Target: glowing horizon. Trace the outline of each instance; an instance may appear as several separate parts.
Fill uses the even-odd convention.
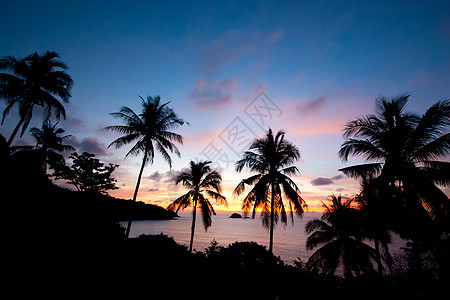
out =
[[[132,197],[142,157],[123,158],[132,145],[120,149],[106,148],[118,135],[102,130],[105,126],[121,124],[108,113],[119,111],[121,106],[127,106],[140,113],[140,96],[159,95],[182,118],[191,124],[175,131],[183,136],[184,144],[178,146],[182,157],[173,156],[172,170],[157,153],[154,163],[145,168],[137,200],[166,206],[180,193],[169,184],[175,173],[187,167],[190,160],[212,159],[222,174],[224,192],[228,195],[247,173],[234,173],[234,162],[240,158],[248,140],[262,136],[269,126],[275,131],[286,130],[286,138],[299,148],[302,157],[296,164],[302,175],[294,179],[311,210],[320,210],[321,201],[333,193],[350,197],[359,191],[358,181],[342,176],[337,169],[362,162],[356,158],[344,163],[336,155],[343,141],[341,130],[348,120],[375,112],[375,98],[381,95],[392,97],[402,94],[411,94],[407,110],[421,114],[436,101],[450,98],[450,54],[443,50],[450,48],[450,32],[447,14],[449,4],[421,2],[398,4],[391,1],[322,3],[318,1],[217,3],[184,3],[181,15],[169,3],[143,3],[131,2],[124,5],[73,2],[69,0],[63,5],[36,2],[28,3],[26,10],[19,2],[6,2],[0,16],[7,26],[1,27],[3,41],[0,45],[0,56],[13,55],[20,58],[35,52],[57,51],[74,81],[70,101],[65,105],[67,120],[59,120],[59,126],[72,136],[67,142],[79,152],[90,152],[103,162],[121,165],[112,175],[118,180],[119,191],[111,191],[111,195],[127,199]],[[9,137],[20,117],[15,106],[0,127],[0,134]],[[42,109],[36,106],[29,128],[42,126]],[[22,138],[17,137],[12,145],[36,145],[28,130]],[[229,198],[230,208],[240,210],[241,200]],[[233,135],[233,129],[247,130],[243,136]],[[5,102],[0,101],[0,110],[5,109]]]

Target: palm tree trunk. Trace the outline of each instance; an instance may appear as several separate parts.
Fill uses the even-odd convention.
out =
[[[382,271],[383,269],[381,261],[380,247],[380,243],[378,239],[375,239],[376,261],[378,269],[378,272],[379,276],[382,276]]]
[[[194,203],[192,220],[191,233],[190,243],[189,252],[192,252],[193,244],[194,235],[195,229],[196,215],[196,211],[197,201],[198,200],[194,199]]]
[[[18,124],[17,124],[10,137],[7,144],[8,146],[9,147],[10,147],[19,129],[22,124],[23,124],[24,120],[25,119],[21,118]]]
[[[275,199],[274,188],[274,184],[272,184],[272,189],[271,187],[272,192],[271,199],[271,205],[270,224],[270,231],[269,236],[270,234],[269,241],[269,252],[272,253],[273,253],[273,238],[274,220],[274,203]]]
[[[133,198],[133,202],[135,202],[137,197],[138,192],[141,179],[142,175],[144,169],[147,156],[147,151],[145,151],[144,157],[142,163],[138,177],[134,193]],[[131,215],[128,221],[126,232],[126,238],[130,237],[129,236],[130,231],[132,222],[132,218]]]

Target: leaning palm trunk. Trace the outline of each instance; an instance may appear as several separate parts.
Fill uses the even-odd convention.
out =
[[[141,179],[145,165],[145,164],[147,157],[147,152],[143,152],[145,153],[144,156],[140,170],[137,181],[133,197],[133,203],[137,202],[136,201],[137,196],[141,180]],[[127,237],[128,239],[131,228],[132,222],[132,217],[130,214],[126,230],[126,239]]]
[[[13,131],[9,139],[8,140],[8,144],[7,142],[8,147],[10,147],[13,141],[24,121],[24,120],[22,117],[19,122]]]

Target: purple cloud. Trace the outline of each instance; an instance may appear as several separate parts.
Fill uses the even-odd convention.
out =
[[[329,178],[319,177],[312,180],[311,183],[314,186],[320,186],[333,184],[335,180],[338,180],[344,178],[344,176],[342,175],[338,175],[331,178]]]
[[[296,108],[296,112],[301,115],[308,114],[315,112],[322,108],[326,103],[327,99],[327,95],[323,95],[311,101],[305,103],[301,103],[297,104]]]
[[[155,171],[155,172],[148,176],[147,175],[147,179],[154,180],[152,181],[160,182],[164,175],[165,174],[158,172],[160,171]]]
[[[94,137],[90,137],[84,138],[80,141],[75,137],[71,136],[68,140],[68,144],[72,145],[76,150],[78,152],[86,152],[94,154],[97,156],[103,156],[110,155],[108,154],[106,145],[99,140],[98,138]]]
[[[320,186],[333,184],[333,181],[329,178],[328,178],[319,177],[312,180],[311,183],[314,186]]]
[[[233,91],[237,88],[237,81],[233,79],[229,80],[217,81],[202,80],[200,79],[195,81],[194,88],[189,97],[189,99],[193,101],[197,107],[207,109],[213,109],[220,108],[227,104],[231,102],[232,96]]]

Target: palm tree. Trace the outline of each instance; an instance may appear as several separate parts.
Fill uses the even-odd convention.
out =
[[[323,204],[326,210],[320,219],[315,219],[308,222],[305,227],[306,234],[310,234],[307,239],[306,246],[308,250],[312,250],[318,246],[322,245],[319,249],[314,252],[309,259],[307,265],[311,269],[320,271],[328,276],[333,275],[341,262],[343,266],[345,279],[350,279],[354,272],[357,276],[361,273],[369,274],[374,272],[372,261],[376,260],[375,250],[363,242],[364,236],[363,222],[362,215],[360,211],[352,207],[352,198],[343,202],[340,195],[337,198],[334,194],[331,200],[333,204],[329,205]]]
[[[58,152],[76,150],[70,145],[64,145],[62,141],[72,135],[59,136],[65,132],[62,128],[57,128],[58,123],[52,126],[50,120],[42,125],[41,129],[34,127],[30,129],[31,134],[36,141],[36,149],[40,149],[44,156],[44,166],[43,168],[46,175],[47,171],[47,162],[53,162],[57,163],[63,161],[64,159],[62,155],[53,151],[55,150]]]
[[[161,104],[161,98],[158,96],[153,97],[149,96],[145,99],[139,96],[142,101],[142,111],[138,116],[131,108],[124,106],[118,112],[109,114],[114,117],[122,119],[125,125],[109,126],[104,129],[109,130],[125,134],[112,142],[108,147],[114,146],[116,148],[120,148],[125,145],[136,142],[126,155],[127,158],[130,155],[136,156],[142,153],[143,157],[132,201],[136,201],[137,196],[142,175],[145,165],[153,162],[155,155],[155,151],[159,152],[171,168],[172,160],[168,152],[173,153],[180,157],[179,150],[173,142],[183,143],[182,136],[171,131],[176,128],[183,125],[185,121],[177,116],[173,110],[167,106],[170,102]],[[127,224],[126,236],[129,236],[132,221],[131,217]]]
[[[0,98],[6,99],[6,107],[3,113],[2,124],[12,108],[17,104],[19,111],[20,120],[11,135],[8,141],[8,146],[11,145],[20,127],[22,127],[20,136],[22,136],[30,123],[34,106],[37,105],[43,107],[44,111],[43,124],[47,122],[53,113],[59,121],[61,115],[66,118],[64,106],[58,98],[60,98],[63,102],[67,102],[71,96],[70,92],[73,82],[72,78],[64,71],[68,68],[64,63],[58,60],[59,56],[56,52],[47,51],[44,55],[40,56],[37,52],[19,60],[13,56],[7,56],[0,59],[0,69],[9,71],[9,73],[0,73]]]
[[[384,181],[386,186],[395,187],[397,195],[390,197],[400,202],[390,204],[400,207],[405,214],[417,216],[421,215],[436,220],[441,220],[447,218],[450,212],[450,202],[448,197],[435,185],[450,186],[450,163],[437,160],[450,154],[450,135],[448,131],[450,123],[450,101],[441,101],[434,104],[421,116],[404,111],[408,100],[409,96],[400,96],[390,100],[383,97],[376,100],[376,113],[349,121],[344,128],[344,136],[346,140],[341,146],[338,155],[344,161],[348,161],[349,156],[358,156],[373,162],[344,168],[340,170],[349,176],[369,180],[374,177]]]
[[[196,209],[198,204],[201,211],[203,223],[205,231],[210,227],[212,222],[211,218],[211,214],[216,214],[208,198],[203,195],[203,193],[216,200],[216,203],[227,206],[227,200],[221,193],[221,183],[222,179],[220,174],[216,171],[211,171],[210,167],[211,161],[204,161],[198,162],[190,161],[190,172],[183,172],[176,178],[176,184],[181,183],[190,190],[187,193],[181,196],[168,206],[168,209],[178,212],[180,208],[184,209],[192,205],[193,207],[193,215],[189,250],[192,252],[196,218]]]
[[[263,225],[270,229],[269,251],[272,253],[273,247],[273,232],[274,224],[277,223],[280,216],[283,223],[287,224],[287,219],[285,207],[282,198],[282,191],[288,200],[292,223],[294,210],[301,217],[303,213],[303,208],[306,204],[300,195],[300,191],[295,183],[289,176],[299,174],[298,167],[291,165],[300,158],[300,152],[296,146],[284,138],[285,132],[279,130],[275,136],[270,128],[264,137],[255,139],[250,146],[249,151],[245,152],[242,159],[236,162],[235,168],[237,172],[241,172],[245,168],[258,173],[240,181],[232,194],[238,196],[244,192],[246,185],[254,185],[243,201],[242,208],[245,214],[253,207],[252,219],[254,218],[257,209],[262,208]]]
[[[370,179],[363,179],[361,185],[361,192],[355,196],[354,200],[360,208],[363,218],[363,224],[365,233],[368,239],[374,241],[376,256],[376,261],[378,268],[378,272],[381,277],[383,269],[382,260],[382,256],[388,267],[390,268],[392,264],[392,258],[389,252],[389,245],[391,242],[391,233],[389,224],[389,220],[394,219],[395,215],[389,216],[389,214],[395,214],[396,210],[391,208],[387,211],[391,197],[388,195],[394,193],[392,186],[386,190],[383,181],[376,178]]]

